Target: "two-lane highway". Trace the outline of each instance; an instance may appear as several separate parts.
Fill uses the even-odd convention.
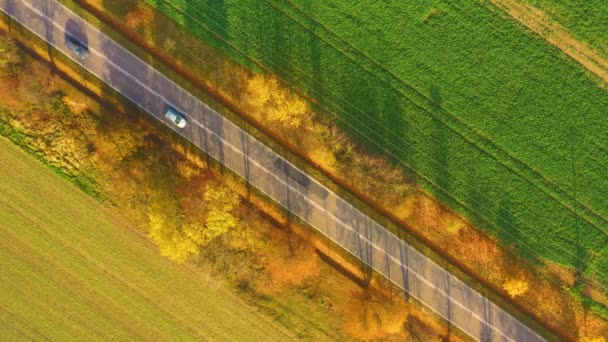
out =
[[[240,176],[382,275],[478,341],[543,341],[544,339],[518,320],[391,233],[347,202],[291,164],[243,130],[206,105],[179,86],[55,0],[0,0],[0,9],[49,44],[69,57],[157,119],[166,123],[178,133]],[[186,114],[188,124],[182,130],[163,119],[167,106],[171,106]],[[69,36],[76,37],[88,50],[88,57],[81,59],[65,45]]]

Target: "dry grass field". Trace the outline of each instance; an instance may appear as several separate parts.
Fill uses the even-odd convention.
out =
[[[159,255],[155,246],[139,231],[110,209],[94,200],[2,137],[0,144],[0,338],[5,341],[27,339],[76,340],[231,340],[235,341],[266,340],[290,340],[290,336],[230,292],[195,268],[178,265]]]

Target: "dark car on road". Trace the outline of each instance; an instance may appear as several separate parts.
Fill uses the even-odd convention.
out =
[[[297,169],[293,166],[281,158],[277,158],[273,164],[277,170],[284,170],[287,176],[288,177],[298,182],[301,186],[307,187],[310,183],[310,178]]]
[[[87,58],[88,54],[88,48],[78,39],[74,36],[73,35],[69,35],[66,40],[65,44],[67,48],[73,52],[79,59],[83,60]]]

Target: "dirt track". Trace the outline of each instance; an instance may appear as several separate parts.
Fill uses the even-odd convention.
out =
[[[579,41],[564,28],[536,7],[526,4],[521,3],[516,0],[489,0],[493,5],[507,13],[523,25],[565,53],[583,66],[588,70],[603,80],[602,88],[605,89],[608,84],[608,60],[593,50],[583,42]]]

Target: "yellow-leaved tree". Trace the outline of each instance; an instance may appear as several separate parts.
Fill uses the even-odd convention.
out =
[[[149,212],[149,235],[158,246],[161,254],[177,262],[183,262],[192,256],[198,255],[200,249],[212,240],[221,236],[231,229],[236,227],[238,220],[233,212],[240,202],[238,195],[227,187],[209,184],[204,191],[205,209],[206,213],[204,222],[195,222],[179,223],[170,212],[178,210],[169,196],[159,196],[163,200],[152,201]]]
[[[512,298],[525,294],[528,290],[528,284],[525,280],[519,279],[512,279],[503,284],[503,288]]]
[[[305,118],[308,116],[310,111],[307,103],[284,87],[281,87],[276,77],[258,74],[252,77],[247,84],[246,98],[249,104],[257,112],[263,115],[271,121],[280,123],[285,126],[296,128],[300,126]]]
[[[184,227],[184,233],[199,246],[204,245],[210,241],[224,234],[230,229],[235,228],[238,222],[237,218],[234,216],[233,211],[240,201],[239,197],[235,192],[228,188],[223,186],[208,186],[204,194],[204,199],[206,204],[207,212],[206,218],[203,225],[195,224],[190,224]]]
[[[198,253],[198,247],[196,243],[182,233],[174,223],[161,214],[153,212],[149,212],[149,235],[159,248],[161,254],[177,262],[183,262],[189,258],[190,256]]]

